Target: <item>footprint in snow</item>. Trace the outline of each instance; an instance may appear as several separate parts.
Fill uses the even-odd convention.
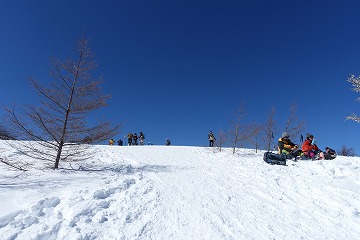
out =
[[[55,197],[49,199],[48,198],[41,200],[38,203],[31,207],[31,211],[33,215],[40,217],[45,215],[44,209],[47,209],[56,207],[60,202],[59,198]]]
[[[355,208],[353,213],[356,218],[360,218],[360,211],[359,213],[358,209]]]
[[[4,227],[7,225],[9,225],[16,228],[23,229],[30,227],[31,225],[39,223],[39,219],[44,216],[53,214],[53,208],[57,206],[60,202],[59,198],[55,197],[53,198],[46,198],[42,200],[39,201],[28,210],[17,211],[9,214],[4,217],[0,218],[0,227]]]
[[[126,179],[121,183],[120,183],[118,187],[115,187],[107,189],[97,190],[93,195],[94,199],[105,199],[109,197],[117,192],[120,192],[126,190],[131,186],[136,183],[136,180],[134,179]]]

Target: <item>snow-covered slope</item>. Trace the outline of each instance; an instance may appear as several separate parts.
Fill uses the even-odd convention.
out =
[[[252,150],[240,149],[236,155],[231,154],[230,148],[218,153],[213,149],[201,147],[161,146],[94,146],[98,155],[90,161],[81,163],[82,171],[57,170],[33,171],[22,174],[7,171],[5,166],[0,165],[0,239],[180,239],[350,239],[360,239],[360,158],[339,157],[331,161],[310,161],[288,162],[288,166],[267,165],[262,159],[262,153],[256,153]]]

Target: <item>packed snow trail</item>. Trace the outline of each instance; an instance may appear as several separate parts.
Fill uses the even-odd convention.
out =
[[[304,170],[299,171],[301,175],[295,175],[300,166],[306,164],[311,167],[326,164],[331,162],[301,162],[285,167],[268,165],[261,161],[261,154],[254,154],[251,150],[235,156],[224,153],[217,153],[207,148],[164,147],[160,155],[146,155],[146,159],[141,159],[141,151],[138,158],[142,163],[153,164],[158,163],[160,158],[162,163],[168,166],[172,166],[172,171],[153,172],[150,177],[159,191],[161,200],[161,212],[156,215],[152,233],[158,229],[162,229],[161,235],[167,234],[165,238],[186,239],[235,239],[244,238],[264,239],[270,236],[279,239],[292,238],[319,238],[325,233],[343,238],[347,236],[347,227],[352,231],[357,227],[344,224],[334,225],[325,221],[334,210],[333,205],[329,205],[330,199],[321,199],[324,185],[324,176],[319,175],[319,179],[310,178],[303,176]],[[191,148],[192,152],[191,158],[186,158],[179,161],[177,156],[184,156]],[[299,221],[299,216],[303,215],[307,221]],[[327,225],[333,226],[324,230],[324,220]],[[296,228],[283,228],[288,225],[297,226]],[[331,194],[338,189],[328,188]],[[339,212],[332,217],[342,217]],[[302,195],[310,193],[310,198]],[[313,232],[304,231],[313,228]],[[310,190],[305,187],[313,185]],[[311,175],[319,174],[310,171]],[[310,181],[304,185],[303,181]],[[320,173],[325,169],[320,168]],[[332,177],[329,182],[334,182]],[[340,211],[336,207],[334,211]]]
[[[80,165],[81,171],[60,170],[56,171],[33,171],[20,178],[9,178],[9,173],[1,170],[2,190],[0,196],[2,206],[11,206],[12,209],[1,209],[3,213],[0,217],[0,239],[198,239],[359,239],[360,233],[360,159],[340,157],[332,161],[310,161],[288,162],[288,166],[269,165],[262,161],[262,153],[256,153],[252,150],[240,149],[234,156],[229,148],[219,153],[215,148],[164,146],[95,146],[97,154],[95,158]],[[11,194],[25,198],[29,197],[30,201],[15,199],[11,200]]]

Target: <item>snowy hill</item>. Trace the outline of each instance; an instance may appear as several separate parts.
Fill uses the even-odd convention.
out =
[[[176,239],[355,239],[360,239],[360,158],[339,157],[331,161],[310,161],[288,162],[288,166],[267,165],[262,159],[262,153],[256,153],[252,150],[240,149],[236,155],[232,155],[230,148],[218,153],[213,149],[201,147],[161,146],[95,146],[97,154],[95,158],[80,165],[86,171],[52,170],[34,170],[21,175],[17,172],[8,171],[6,166],[0,165],[0,239]],[[7,148],[2,141],[0,147]]]

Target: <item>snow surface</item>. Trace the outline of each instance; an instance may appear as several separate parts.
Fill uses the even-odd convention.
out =
[[[77,168],[81,167],[82,171],[60,170],[33,170],[23,174],[9,170],[5,165],[0,165],[0,239],[157,239],[338,239],[360,239],[360,157],[340,157],[331,161],[288,161],[288,166],[268,165],[262,159],[263,153],[255,153],[254,150],[240,149],[234,156],[228,148],[221,152],[204,147],[160,146],[93,146],[98,154],[92,159],[73,166]],[[2,154],[13,154],[1,140]]]

